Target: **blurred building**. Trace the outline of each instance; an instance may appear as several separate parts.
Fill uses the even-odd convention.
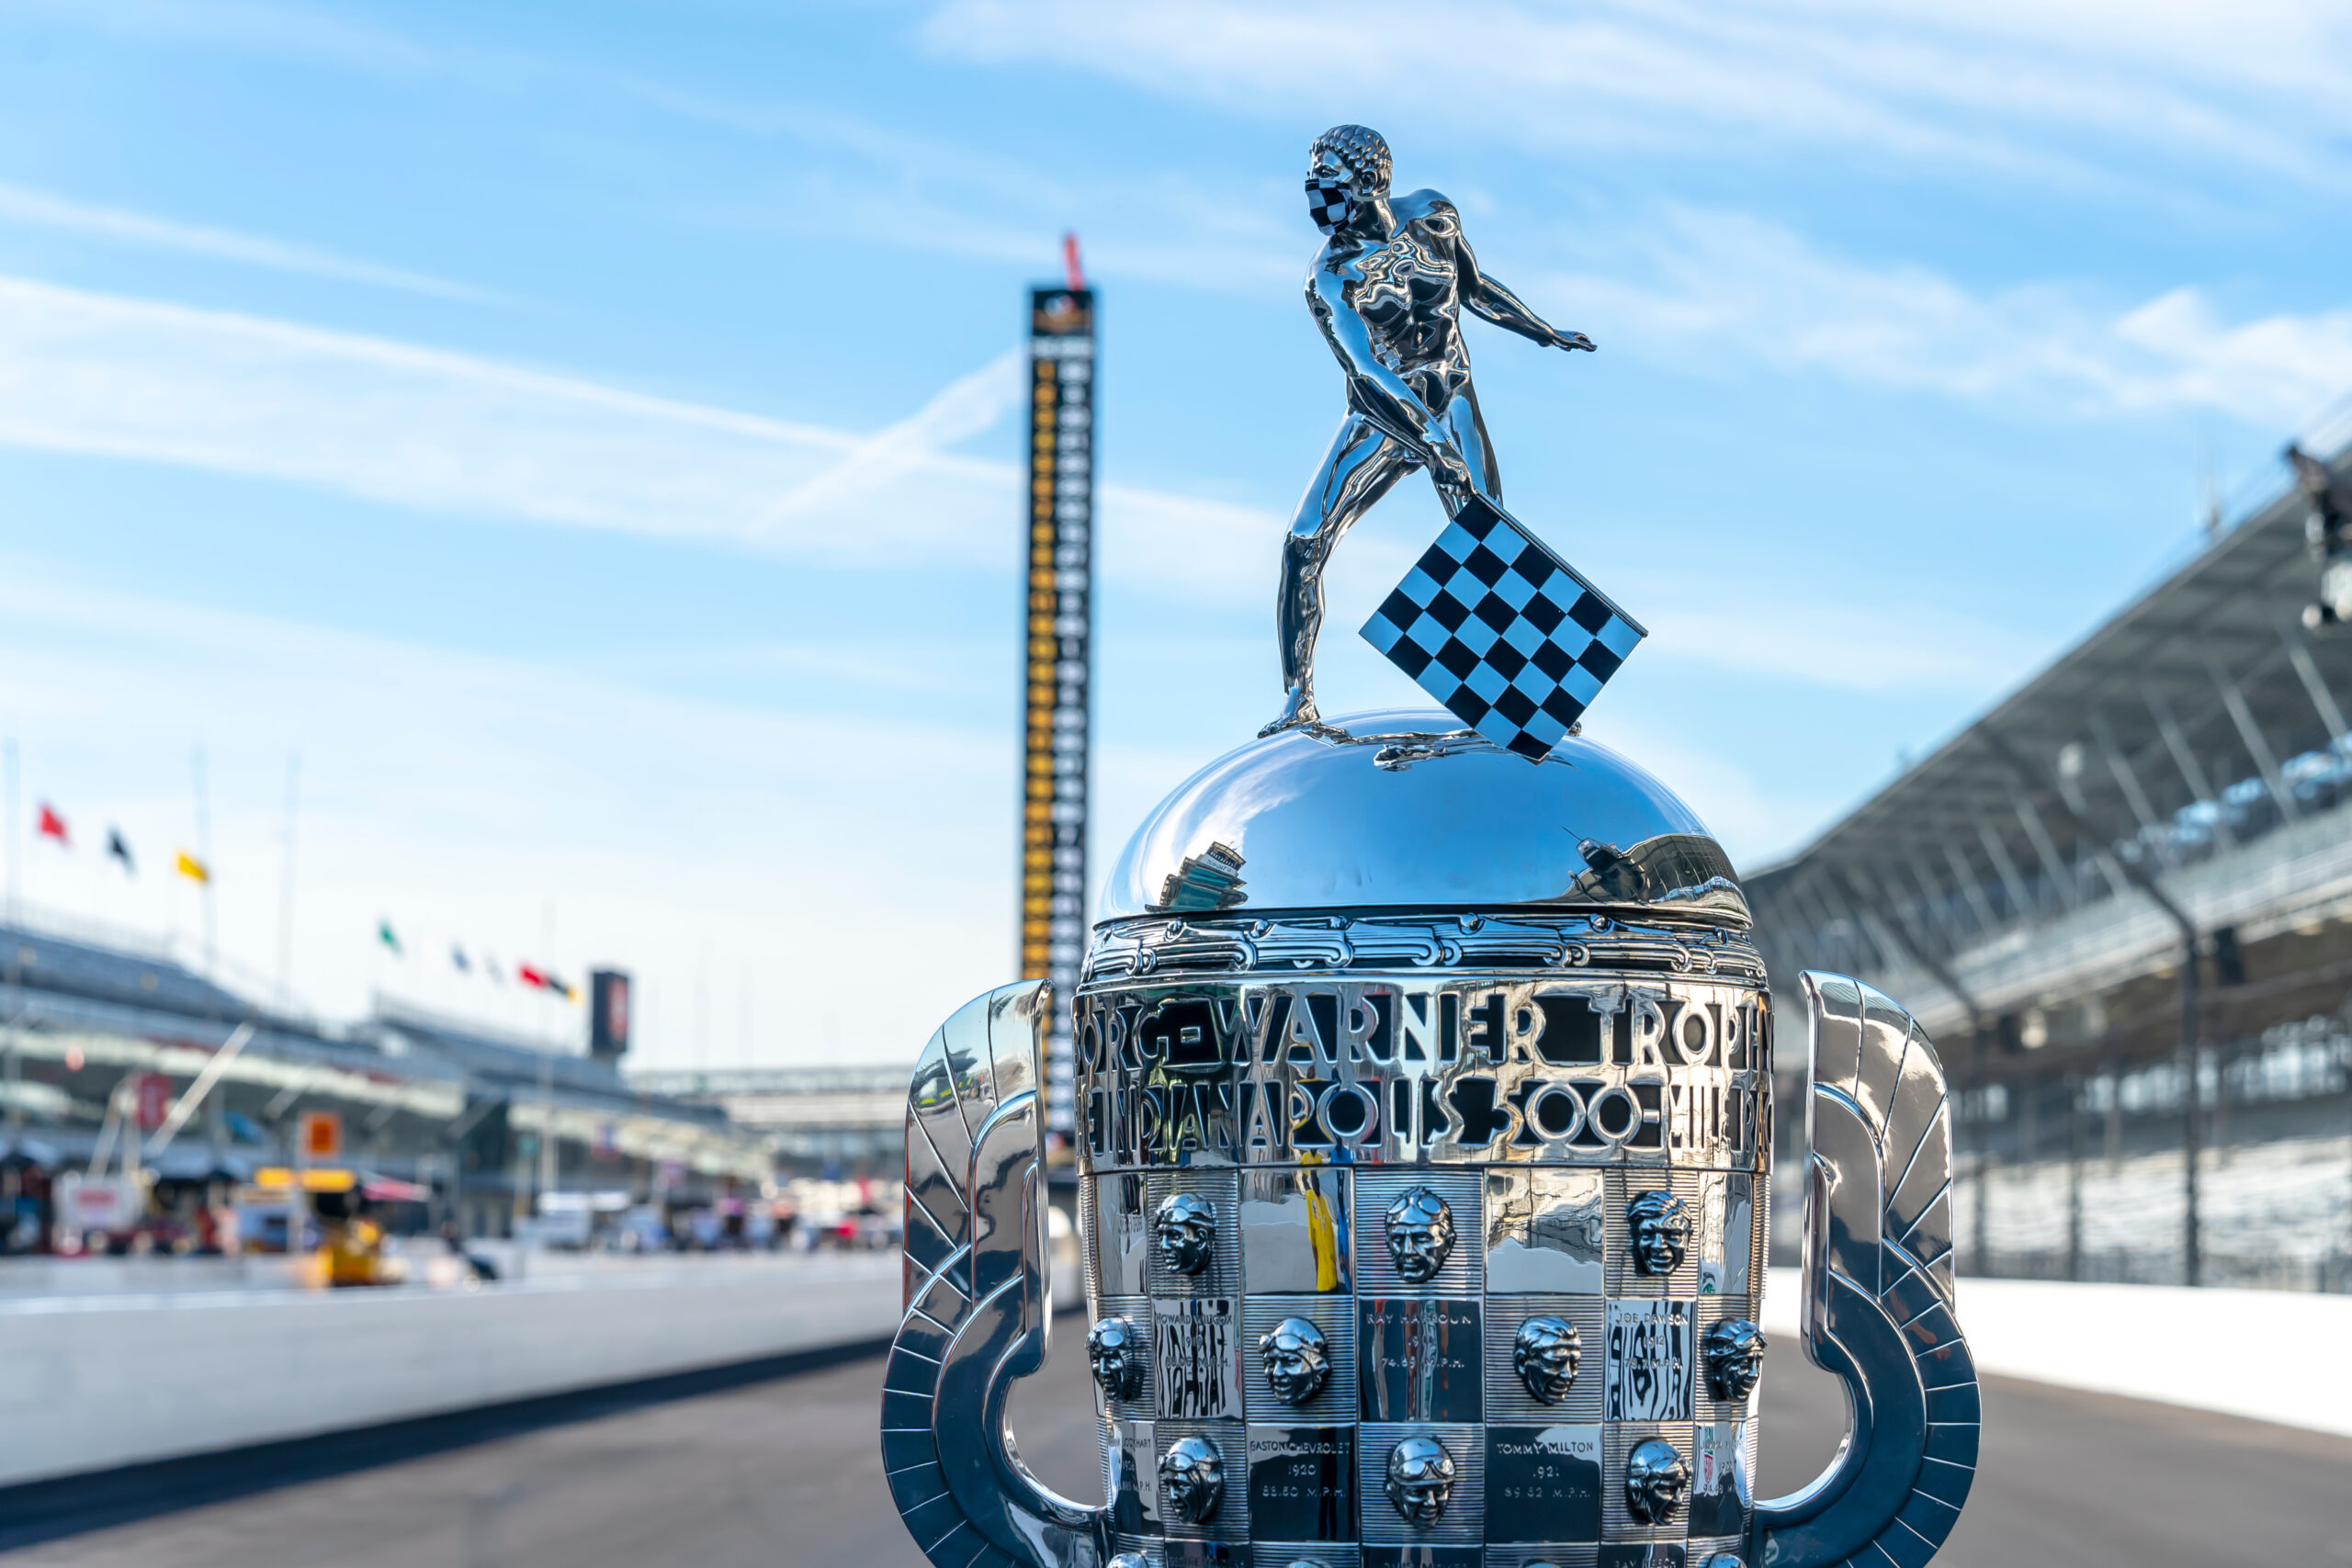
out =
[[[639,1089],[679,1102],[709,1106],[722,1111],[732,1124],[765,1134],[775,1147],[779,1167],[795,1174],[835,1179],[899,1179],[904,1168],[904,1130],[911,1063],[882,1065],[638,1072],[629,1080]]]
[[[185,968],[164,947],[82,922],[22,912],[0,922],[0,1236],[19,1250],[54,1217],[47,1209],[64,1173],[122,1168],[134,1138],[163,1215],[201,1208],[209,1192],[251,1180],[258,1169],[298,1164],[297,1134],[304,1111],[334,1111],[343,1132],[338,1163],[369,1179],[423,1187],[432,1195],[417,1223],[455,1219],[469,1235],[503,1235],[548,1192],[628,1193],[635,1202],[706,1203],[727,1191],[757,1190],[774,1175],[767,1140],[709,1105],[672,1100],[627,1082],[614,1059],[565,1054],[537,1042],[380,999],[368,1019],[338,1025],[266,1007]],[[168,1145],[148,1149],[135,1104],[145,1079],[150,1105],[174,1102],[232,1045],[216,1082]]]
[[[2002,1274],[2352,1290],[2352,626],[2303,624],[2319,585],[2314,494],[2290,487],[1789,859],[1744,878],[1779,994],[1806,967],[1857,975],[1914,1010],[1962,1090],[1953,1234],[1964,1269]],[[2352,493],[2350,448],[2329,466],[2340,494]],[[1784,1036],[1780,1062],[1801,1066],[1803,1041]],[[1780,1194],[1781,1220],[1794,1223],[1794,1187]]]

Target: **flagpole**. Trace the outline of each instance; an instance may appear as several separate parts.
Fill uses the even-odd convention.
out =
[[[711,942],[707,932],[698,952],[695,1037],[695,1066],[699,1072],[709,1068],[709,1034]]]
[[[0,751],[5,756],[6,880],[7,916],[12,926],[19,920],[21,839],[21,829],[18,750],[16,739],[10,736]]]
[[[206,977],[212,978],[216,965],[217,942],[216,911],[212,875],[213,860],[209,829],[209,795],[206,750],[200,743],[193,749],[192,760],[199,860],[209,874],[201,882],[204,925],[204,959]]]
[[[292,1005],[290,979],[293,941],[293,914],[295,900],[295,862],[299,772],[299,753],[289,753],[288,761],[287,789],[282,835],[282,861],[277,983],[280,1010],[290,1011]]]

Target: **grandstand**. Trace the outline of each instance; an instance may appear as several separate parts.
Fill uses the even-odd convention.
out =
[[[1955,1235],[1963,1267],[1983,1273],[2352,1291],[2352,626],[2303,626],[2320,576],[2305,535],[2315,500],[2293,486],[2211,538],[2207,547],[1787,860],[1743,878],[1780,994],[1808,966],[1855,974],[1905,1004],[1938,1043],[1961,1093]],[[2352,446],[2324,466],[2340,496],[2352,493]]]
[[[705,1203],[730,1190],[758,1191],[775,1174],[769,1141],[712,1106],[669,1100],[623,1080],[615,1066],[380,998],[368,1019],[338,1026],[263,1005],[175,962],[167,948],[76,921],[19,910],[0,921],[0,1170],[10,1198],[45,1202],[51,1179],[124,1145],[107,1109],[130,1074],[163,1074],[176,1098],[247,1024],[251,1030],[186,1129],[146,1161],[166,1202],[251,1179],[257,1168],[293,1164],[300,1112],[319,1108],[341,1113],[347,1162],[368,1175],[430,1189],[432,1220],[454,1219],[468,1235],[504,1235],[541,1191],[591,1190],[684,1205]],[[26,1247],[26,1232],[49,1229],[46,1215],[34,1226],[0,1225],[0,1246]]]
[[[896,1178],[903,1169],[907,1087],[913,1068],[910,1063],[799,1067],[639,1072],[630,1077],[635,1087],[683,1102],[707,1105],[721,1110],[731,1122],[770,1136],[782,1167],[803,1174]]]

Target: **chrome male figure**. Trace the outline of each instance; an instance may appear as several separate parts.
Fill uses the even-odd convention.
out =
[[[1283,713],[1261,735],[1320,720],[1312,689],[1312,660],[1323,614],[1322,573],[1331,549],[1347,529],[1407,472],[1426,467],[1450,515],[1474,492],[1500,509],[1499,478],[1477,404],[1458,314],[1462,308],[1546,347],[1591,351],[1591,340],[1551,326],[1477,265],[1453,203],[1433,189],[1391,197],[1391,151],[1377,131],[1342,124],[1314,141],[1306,186],[1311,216],[1329,237],[1308,276],[1306,302],[1345,373],[1349,412],[1300,504],[1285,543],[1277,626],[1286,696]]]

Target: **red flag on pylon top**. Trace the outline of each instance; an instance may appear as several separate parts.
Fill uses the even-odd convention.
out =
[[[1066,232],[1063,238],[1063,255],[1067,285],[1073,292],[1086,288],[1080,258],[1079,237],[1074,231]]]
[[[70,838],[66,822],[46,801],[39,805],[38,833],[42,836],[51,837],[70,847]]]

